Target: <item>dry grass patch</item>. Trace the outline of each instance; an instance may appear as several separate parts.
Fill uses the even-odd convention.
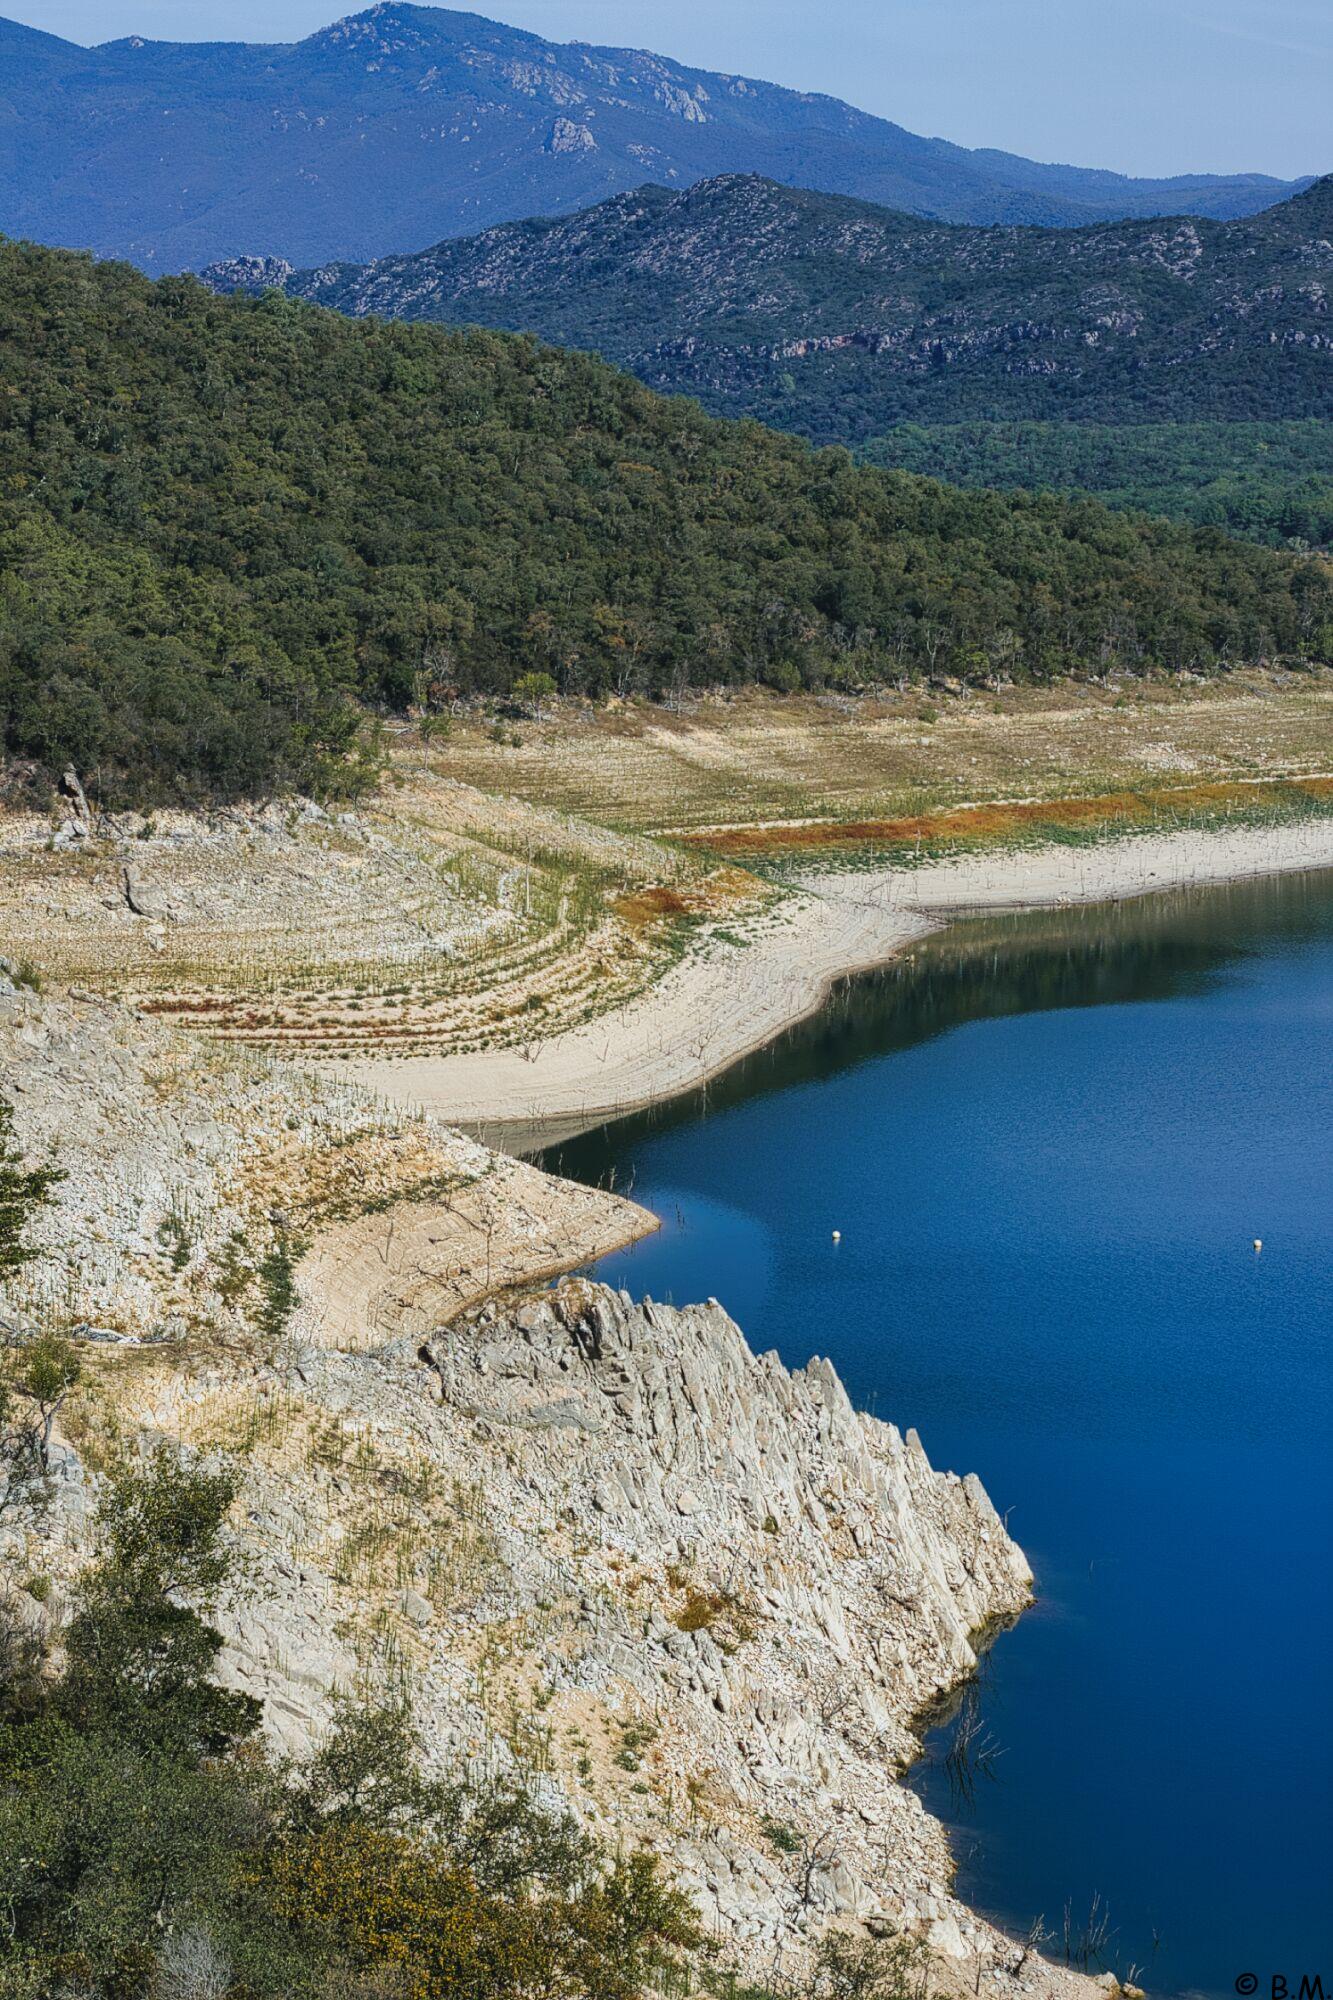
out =
[[[440,754],[437,768],[476,786],[550,804],[623,831],[665,836],[801,819],[892,819],[993,800],[1101,795],[1159,785],[1326,773],[1333,762],[1333,672],[1292,675],[1253,672],[1205,682],[1145,681],[1112,688],[1073,683],[971,694],[910,690],[861,698],[767,695],[761,691],[701,700],[679,715],[640,702],[608,712],[566,715],[529,729],[520,752],[497,748],[480,729],[461,727]]]
[[[617,898],[614,906],[615,914],[634,931],[674,922],[720,920],[743,912],[748,914],[767,894],[765,886],[746,870],[724,865],[691,884],[655,884]]]

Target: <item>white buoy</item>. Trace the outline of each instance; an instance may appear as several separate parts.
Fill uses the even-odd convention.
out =
[[[1253,1239],[1253,1248],[1256,1255],[1262,1251],[1263,1244],[1260,1238]]]
[[[835,1229],[832,1233],[832,1239],[835,1244],[840,1242],[841,1238],[841,1232]]]

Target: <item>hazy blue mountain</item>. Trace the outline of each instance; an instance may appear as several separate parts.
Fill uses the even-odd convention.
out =
[[[716,414],[745,415],[825,441],[857,445],[898,423],[1072,419],[1097,422],[1333,418],[1333,175],[1256,216],[1228,221],[1185,218],[1119,221],[1070,230],[943,224],[750,176],[726,175],[677,193],[650,186],[569,217],[508,224],[410,256],[294,271],[273,260],[235,260],[206,274],[217,289],[259,290],[268,285],[345,312],[531,330],[556,343],[597,350],[657,389],[695,394]]]
[[[1286,186],[1261,175],[1140,180],[925,139],[834,99],[687,67],[649,53],[552,43],[477,15],[387,2],[290,45],[158,43],[135,37],[88,49],[0,20],[0,232],[127,257],[151,270],[185,269],[246,251],[280,255],[299,264],[373,257],[532,213],[566,213],[651,181],[678,188],[732,171],[757,172],[783,183],[839,192],[943,220],[1061,225],[1174,211],[1230,217],[1270,205]]]

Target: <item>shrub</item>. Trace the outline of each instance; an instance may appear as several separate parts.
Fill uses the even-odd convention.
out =
[[[303,1775],[273,1768],[254,1741],[258,1705],[214,1683],[219,1639],[205,1615],[234,1580],[225,1522],[236,1488],[231,1472],[188,1462],[165,1449],[112,1475],[99,1512],[100,1555],[79,1588],[60,1675],[45,1672],[40,1638],[0,1603],[0,1869],[7,1901],[0,1947],[0,1991],[7,2000],[48,2000],[77,1993],[89,2000],[491,2000],[635,2000],[701,1944],[690,1906],[646,1853],[607,1859],[570,1818],[547,1812],[516,1784],[471,1789],[422,1776],[418,1741],[404,1704],[340,1703],[331,1735]]]
[[[835,1932],[821,1942],[807,2000],[924,2000],[927,1983],[927,1954],[921,1941],[904,1937],[882,1940],[866,1940]]]
[[[799,1835],[791,1825],[766,1817],[761,1823],[761,1830],[770,1844],[776,1851],[786,1854],[794,1854],[800,1851],[802,1843]]]
[[[23,1233],[37,1211],[49,1201],[52,1191],[65,1177],[62,1171],[49,1164],[25,1168],[22,1154],[13,1142],[13,1107],[7,1100],[0,1099],[0,1282],[20,1269],[37,1255],[36,1250],[23,1241]]]
[[[291,1319],[299,1303],[295,1272],[305,1246],[284,1228],[280,1228],[273,1243],[261,1261],[258,1270],[261,1298],[256,1318],[256,1325],[270,1351],[276,1350],[286,1334]]]

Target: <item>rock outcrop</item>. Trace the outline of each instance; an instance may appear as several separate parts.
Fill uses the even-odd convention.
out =
[[[69,1171],[39,1235],[48,1252],[1,1304],[12,1325],[63,1322],[85,1343],[85,1385],[63,1416],[48,1504],[0,1525],[0,1558],[13,1578],[43,1577],[41,1618],[56,1623],[90,1547],[102,1441],[225,1455],[244,1471],[233,1523],[245,1557],[245,1594],[221,1612],[226,1677],[262,1698],[271,1741],[300,1758],[322,1738],[337,1693],[408,1688],[433,1765],[450,1774],[519,1773],[609,1841],[650,1843],[700,1907],[724,1965],[756,1980],[799,1969],[830,1924],[922,1936],[936,1957],[936,1992],[1072,1993],[1081,1983],[995,1931],[953,1898],[946,1834],[901,1780],[922,1707],[972,1672],[982,1631],[1022,1610],[1032,1583],[978,1480],[933,1470],[917,1437],[855,1411],[828,1360],[790,1372],[774,1353],[757,1356],[716,1301],[677,1310],[577,1279],[431,1317],[429,1287],[403,1288],[387,1251],[395,1212],[438,1245],[457,1204],[488,1203],[481,1224],[464,1212],[453,1246],[473,1238],[473,1291],[503,1278],[488,1262],[498,1231],[530,1272],[559,1243],[564,1196],[592,1203],[576,1226],[633,1230],[635,1210],[492,1156],[427,1121],[386,1126],[368,1095],[174,1034],[108,1002],[44,999],[0,981],[0,1060],[22,1138]],[[245,1301],[246,1233],[302,1193],[316,1225],[303,1305],[282,1339],[256,1338]],[[389,1273],[344,1286],[331,1313],[338,1270]]]
[[[922,1706],[975,1668],[978,1631],[1024,1606],[1032,1579],[978,1482],[933,1470],[917,1438],[855,1411],[827,1360],[790,1373],[773,1354],[756,1356],[716,1302],[676,1310],[574,1279],[517,1305],[485,1306],[428,1341],[399,1340],[376,1355],[296,1346],[279,1366],[242,1377],[229,1365],[137,1367],[120,1403],[122,1425],[246,1454],[240,1524],[254,1585],[225,1618],[228,1678],[261,1697],[274,1743],[300,1757],[321,1737],[335,1691],[371,1687],[382,1672],[406,1677],[433,1762],[443,1771],[521,1771],[608,1837],[649,1841],[696,1900],[727,1961],[756,1977],[799,1960],[830,1922],[917,1933],[971,1977],[1012,1973],[1023,1955],[951,1897],[948,1840],[899,1776],[916,1748],[911,1721]],[[88,1512],[82,1482],[69,1483],[75,1544]]]
[[[479,1144],[432,1118],[387,1106],[373,1093],[333,1073],[302,1070],[145,1020],[136,1009],[79,988],[56,1000],[14,983],[0,962],[0,1092],[13,1105],[16,1134],[34,1157],[51,1157],[65,1175],[30,1234],[42,1256],[0,1292],[0,1321],[90,1327],[129,1342],[237,1337],[255,1303],[256,1266],[279,1226],[307,1245],[301,1272],[307,1337],[347,1348],[376,1346],[400,1331],[427,1332],[482,1295],[566,1268],[651,1230],[654,1219],[616,1196],[561,1181]]]

